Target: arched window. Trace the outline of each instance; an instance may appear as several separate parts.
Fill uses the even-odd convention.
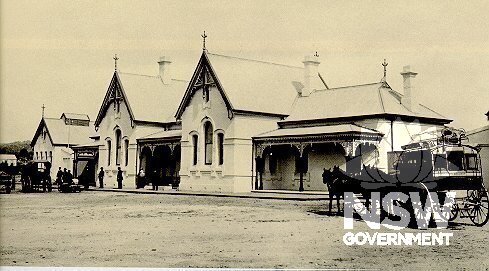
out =
[[[209,122],[205,122],[204,126],[205,144],[205,163],[206,165],[210,165],[212,164],[213,144],[213,131],[212,124]]]
[[[46,152],[45,150],[45,159],[48,160],[49,159],[48,154],[47,150]]]
[[[118,128],[115,132],[116,144],[116,165],[120,165],[121,153],[121,132]]]
[[[223,165],[224,159],[224,135],[223,133],[219,133],[217,136],[218,144],[218,157],[219,165]]]
[[[198,135],[194,135],[192,136],[193,152],[193,164],[194,166],[197,165],[198,157]]]
[[[49,159],[51,163],[52,161],[52,151],[50,151],[49,154]]]
[[[40,159],[43,160],[43,152],[41,150],[40,155]]]
[[[129,156],[128,149],[129,151],[129,141],[130,140],[126,139],[124,141],[124,147],[125,151],[124,149],[125,157],[125,166],[129,165],[128,164]]]
[[[110,166],[111,162],[111,151],[112,147],[111,144],[111,140],[109,140],[111,139],[107,140],[107,148],[108,152],[107,159],[108,157],[107,165]]]
[[[39,159],[39,155],[37,151],[36,154],[36,159]]]

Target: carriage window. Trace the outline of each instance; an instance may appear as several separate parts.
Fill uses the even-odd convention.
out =
[[[447,166],[447,159],[446,154],[436,154],[434,158],[435,159],[434,166],[434,170],[446,170]]]
[[[448,162],[448,170],[451,171],[459,171],[464,169],[463,162],[464,153],[460,151],[451,151],[453,152],[448,152],[447,158]]]
[[[400,151],[393,151],[387,153],[388,163],[388,172],[391,173],[395,172],[397,167],[397,165],[399,162],[400,156],[402,152]]]
[[[470,155],[466,155],[466,166],[467,170],[477,170],[477,157],[476,155],[468,154]]]

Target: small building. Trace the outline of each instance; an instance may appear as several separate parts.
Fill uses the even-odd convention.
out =
[[[6,163],[9,166],[16,166],[17,164],[17,157],[13,154],[0,154],[0,164]]]
[[[59,167],[72,170],[74,157],[72,147],[80,144],[86,142],[91,134],[93,134],[93,124],[90,120],[89,116],[85,114],[64,113],[58,118],[48,118],[42,117],[31,143],[33,150],[33,160],[45,160],[52,163],[51,172],[51,177],[54,178]]]

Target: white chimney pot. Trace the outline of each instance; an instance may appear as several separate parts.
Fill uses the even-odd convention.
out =
[[[319,79],[318,71],[318,67],[320,63],[319,56],[315,55],[310,55],[305,57],[303,62],[304,66],[304,87],[299,95],[304,96],[309,96],[315,88],[315,87],[319,87],[317,83]]]
[[[171,58],[170,58],[166,56],[162,56],[158,62],[159,66],[159,75],[161,79],[164,84],[170,84],[172,79],[171,70],[171,65],[172,61]]]
[[[402,98],[401,103],[410,111],[414,113],[418,112],[418,106],[419,104],[417,100],[417,96],[415,91],[415,87],[413,82],[415,77],[416,77],[417,73],[412,71],[412,66],[408,65],[403,67],[403,72],[402,70],[401,74],[403,77],[404,96]]]

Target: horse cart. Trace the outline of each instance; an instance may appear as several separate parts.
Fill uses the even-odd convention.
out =
[[[332,198],[336,197],[339,210],[339,200],[346,191],[360,194],[365,198],[367,208],[370,203],[369,195],[373,192],[379,192],[384,195],[390,192],[400,192],[404,193],[417,192],[421,195],[421,201],[424,206],[429,199],[431,202],[430,192],[436,192],[441,205],[447,198],[447,192],[452,192],[456,194],[455,202],[451,206],[449,221],[454,220],[458,215],[462,218],[469,218],[476,226],[484,226],[489,220],[489,199],[488,192],[483,183],[481,161],[478,148],[465,143],[466,139],[464,131],[451,128],[445,128],[440,136],[433,139],[416,142],[403,146],[403,150],[397,154],[393,164],[395,170],[389,174],[377,168],[366,165],[360,170],[356,172],[345,172],[337,166],[323,172],[323,182],[328,185],[330,193],[330,212],[332,207]],[[415,210],[410,210],[412,219]],[[411,202],[403,203],[407,207]]]
[[[3,171],[0,171],[0,187],[4,187],[2,188],[4,189],[6,194],[10,194],[12,189],[12,185],[11,187],[13,177],[9,174]]]
[[[33,192],[52,192],[52,184],[50,175],[51,163],[45,160],[34,160],[24,165],[22,171],[21,180],[22,188],[22,192],[28,193]]]

